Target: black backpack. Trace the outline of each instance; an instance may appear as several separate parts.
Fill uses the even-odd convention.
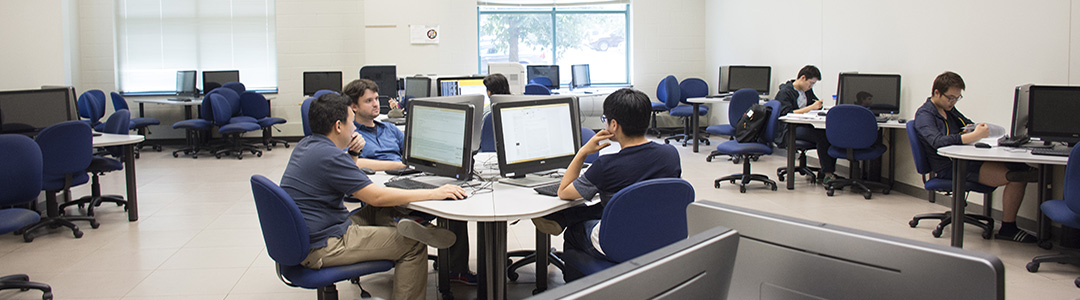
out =
[[[768,120],[772,111],[771,107],[759,104],[754,104],[743,114],[735,125],[735,139],[741,143],[765,143],[766,141],[762,135],[767,125]]]

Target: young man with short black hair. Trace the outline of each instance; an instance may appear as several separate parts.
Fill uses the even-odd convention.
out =
[[[487,76],[483,79],[483,83],[486,87],[488,96],[495,95],[511,95],[509,85],[507,78],[504,75],[499,73],[495,73]]]
[[[812,65],[806,65],[798,73],[797,78],[781,84],[776,99],[781,104],[779,112],[774,112],[782,116],[792,113],[799,114],[822,109],[823,103],[814,93],[812,89],[815,84],[821,80],[821,74],[819,69]],[[815,143],[821,169],[818,175],[821,183],[826,184],[838,178],[835,172],[836,159],[828,154],[828,150],[831,145],[826,138],[825,129],[816,129],[811,125],[804,124],[795,127],[795,133],[797,139]],[[777,126],[777,133],[773,142],[783,145],[786,141],[787,125]]]

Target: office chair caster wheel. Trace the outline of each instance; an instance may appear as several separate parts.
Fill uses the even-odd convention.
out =
[[[891,191],[892,190],[888,188],[884,188],[886,189],[883,189],[881,193],[884,195],[888,195]]]
[[[152,146],[152,149],[158,152],[161,152],[162,151],[162,147],[159,145],[154,145],[156,146]]]
[[[1033,273],[1037,272],[1040,266],[1040,263],[1034,262],[1029,262],[1026,266],[1027,271]]]
[[[1044,241],[1040,241],[1037,243],[1038,247],[1039,247],[1045,250],[1049,250],[1053,247],[1052,243],[1048,240],[1042,240]]]
[[[175,153],[172,154],[174,158],[178,158],[179,157],[178,153],[173,152]]]
[[[990,231],[984,231],[982,234],[982,238],[985,240],[990,240],[992,237],[992,232]]]
[[[746,187],[741,185],[740,188],[740,193],[746,193]]]
[[[218,159],[219,159],[223,156],[220,154],[214,154],[214,156]]]
[[[258,157],[261,157],[262,156],[262,152],[258,152],[254,154]]]
[[[92,229],[97,229],[98,227],[99,229],[100,223],[95,220],[91,220],[90,223]]]
[[[283,143],[284,147],[284,148],[288,149],[290,147],[288,143]]]
[[[1080,288],[1080,277],[1078,277],[1078,278],[1074,280],[1074,285],[1079,288]]]
[[[932,235],[936,238],[940,238],[941,234],[942,236],[942,231],[940,227],[932,231]]]
[[[508,272],[507,275],[508,279],[512,281],[517,281],[518,277],[519,279],[519,274],[518,274],[515,272]]]
[[[732,160],[733,164],[740,164],[741,160],[741,157],[733,157]]]
[[[868,192],[864,193],[863,195],[866,200],[870,200],[872,197],[872,193]]]
[[[666,139],[664,141],[665,144],[669,144],[670,141]]]
[[[139,159],[140,157],[140,153],[138,152],[136,152],[134,156],[135,156],[136,159]]]
[[[911,228],[915,228],[917,227],[919,222],[917,221],[919,220],[912,220],[908,222],[910,223],[908,223]]]
[[[770,184],[772,192],[773,191],[777,191],[778,189],[777,185],[773,184]]]
[[[827,190],[827,196],[833,196],[834,194],[834,189],[832,187],[828,187]]]
[[[24,235],[24,242],[29,243],[33,241],[34,239],[35,238],[31,235]]]
[[[192,159],[197,159],[198,157],[198,155],[194,154],[192,155]]]
[[[82,237],[84,233],[76,228],[73,232],[74,237],[77,238],[77,239]]]
[[[711,162],[713,157],[712,156],[708,156],[706,159],[706,162]]]
[[[719,189],[720,187],[720,183],[719,181],[715,181],[714,184],[714,188],[715,188]]]

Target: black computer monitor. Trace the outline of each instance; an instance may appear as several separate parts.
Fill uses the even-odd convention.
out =
[[[560,87],[559,66],[557,65],[528,65],[526,68],[527,81],[531,82],[538,77],[545,77],[551,80],[551,85],[545,86],[551,89],[557,89]]]
[[[1014,91],[1014,100],[1012,117],[1012,121],[1010,129],[1010,136],[1014,139],[1022,140],[1028,138],[1029,113],[1028,115],[1029,104],[1030,88],[1034,85],[1030,84],[1017,86]]]
[[[698,201],[687,206],[688,233],[692,235],[720,226],[736,230],[740,236],[734,270],[727,296],[732,299],[1005,299],[1005,268],[1000,259],[985,253],[878,234],[825,223],[799,219],[710,201]]]
[[[548,99],[493,103],[491,108],[497,156],[501,175],[510,178],[520,178],[530,173],[567,167],[573,159],[580,145],[580,126],[575,112],[574,97],[552,97]]]
[[[900,100],[901,78],[900,74],[876,74],[840,73],[837,90],[838,104],[854,104],[866,107],[876,114],[900,114]]]
[[[1075,118],[1080,114],[1080,86],[1031,86],[1029,94],[1029,107],[1028,111],[1029,121],[1027,131],[1029,136],[1044,141],[1055,141],[1066,142],[1074,146],[1080,139],[1080,129]]]
[[[755,89],[760,95],[766,95],[770,93],[771,79],[771,67],[767,66],[748,66],[735,65],[731,66],[721,66],[719,73],[719,93],[732,92],[745,88]]]
[[[405,92],[404,96],[407,98],[420,98],[431,97],[430,89],[431,83],[431,79],[427,77],[406,77],[405,80]]]
[[[320,71],[316,72],[303,72],[303,92],[304,96],[309,96],[313,95],[320,90],[329,90],[341,93],[343,83],[342,72],[338,71]]]
[[[440,176],[451,177],[460,180],[467,180],[471,177],[473,164],[472,157],[472,128],[474,121],[473,112],[475,108],[471,104],[461,103],[449,103],[420,100],[412,100],[407,103],[409,113],[407,119],[405,137],[405,151],[406,163],[418,170]]]
[[[436,85],[438,89],[438,96],[472,95],[487,95],[487,91],[486,87],[483,83],[484,76],[468,76],[464,77],[441,77],[436,80]]]
[[[738,255],[739,235],[736,231],[722,227],[716,227],[675,243],[548,291],[537,295],[533,299],[654,299],[667,300],[696,299],[727,299],[736,257]]]
[[[239,71],[235,70],[228,71],[203,71],[203,81],[202,90],[204,95],[210,91],[221,86],[226,83],[233,82],[239,82]]]
[[[45,88],[47,89],[24,90],[4,91],[0,92],[0,133],[13,133],[34,134],[47,127],[61,122],[78,119],[77,110],[71,99],[74,97],[72,88]]]
[[[485,97],[481,95],[474,94],[470,95],[446,96],[441,97],[419,98],[413,100],[421,100],[430,102],[451,103],[460,103],[471,104],[475,109],[473,111],[473,118],[477,122],[473,122],[471,146],[472,146],[471,151],[474,153],[478,152],[480,145],[482,126],[484,115],[484,107]]]
[[[391,110],[389,106],[389,100],[398,97],[398,89],[396,71],[396,65],[374,65],[370,66],[363,66],[359,72],[360,79],[368,79],[374,81],[379,88],[380,113],[385,114]]]
[[[180,97],[189,97],[193,98],[198,97],[199,93],[196,80],[197,72],[196,70],[179,70],[176,74],[176,95]]]
[[[570,88],[572,89],[590,87],[591,83],[589,65],[587,64],[576,64],[571,66],[571,71],[572,79]]]

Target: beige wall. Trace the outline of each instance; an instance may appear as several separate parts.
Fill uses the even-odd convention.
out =
[[[0,1],[0,39],[4,44],[0,51],[0,90],[25,89],[36,89],[43,85],[61,85],[69,83],[69,68],[64,57],[65,41],[63,18],[67,1],[51,0],[47,1]]]

